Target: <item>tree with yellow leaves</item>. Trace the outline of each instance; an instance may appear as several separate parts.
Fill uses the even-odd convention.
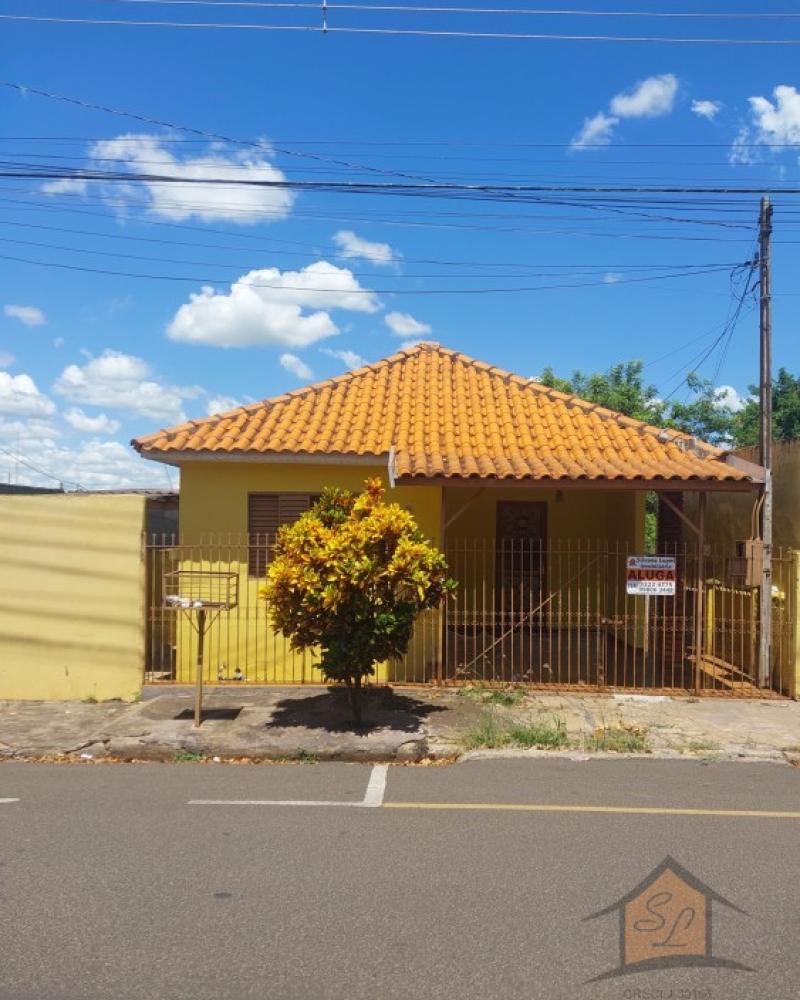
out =
[[[326,679],[346,683],[355,725],[362,725],[361,695],[364,678],[375,674],[375,664],[401,656],[406,652],[418,614],[437,606],[457,585],[448,578],[445,556],[425,538],[411,513],[398,504],[386,502],[380,480],[367,480],[363,494],[328,488],[314,507],[292,524],[283,526],[278,532],[274,554],[261,595],[268,603],[269,613],[277,630],[289,639],[293,649],[318,649],[321,657],[317,665]]]

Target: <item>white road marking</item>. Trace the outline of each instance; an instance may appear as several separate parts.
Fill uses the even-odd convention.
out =
[[[307,800],[239,800],[205,799],[189,800],[188,805],[194,805],[215,806],[219,805],[232,806],[281,806],[373,808],[382,806],[386,788],[388,768],[388,764],[378,764],[373,766],[363,800],[359,801]]]
[[[18,798],[0,798],[0,804],[3,804],[19,802],[21,800]]]
[[[373,766],[364,798],[361,804],[365,807],[380,807],[383,803],[387,780],[388,764],[377,764]]]
[[[238,806],[304,806],[327,807],[333,806],[364,807],[364,801],[337,801],[315,800],[200,800],[189,800],[188,805],[215,805]]]

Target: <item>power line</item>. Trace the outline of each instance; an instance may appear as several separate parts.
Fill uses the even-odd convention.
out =
[[[683,196],[758,196],[764,193],[798,195],[800,188],[795,186],[692,185],[574,184],[528,184],[460,183],[448,181],[403,182],[389,181],[346,181],[326,180],[205,177],[191,177],[155,173],[55,168],[49,171],[36,164],[30,168],[0,168],[0,177],[29,179],[100,181],[107,183],[177,184],[191,186],[204,185],[321,192],[328,193],[412,195],[417,196],[463,196],[500,197],[510,195],[532,195],[541,198],[559,195],[587,195],[600,196],[623,195],[647,196],[656,195]],[[608,200],[602,204],[613,204]]]
[[[268,154],[277,151],[287,156],[314,160],[354,169],[362,169],[368,172],[394,176],[409,177],[410,175],[335,159],[321,154],[284,149],[262,141],[239,139],[190,126],[173,123],[141,114],[35,88],[12,81],[0,80],[0,85],[16,91],[24,95],[32,94],[36,96],[77,106],[87,110],[98,111],[115,116],[124,117],[144,123],[182,131],[215,142],[220,141],[255,149]],[[14,19],[14,15],[0,15],[0,20]]]
[[[194,266],[207,266],[230,268],[238,271],[263,269],[256,266],[251,262],[210,262],[139,255],[107,250],[67,246],[37,241],[23,240],[0,236],[0,243],[8,243],[17,245],[107,257],[112,257],[152,263],[167,263]],[[536,272],[526,271],[499,274],[471,273],[436,273],[384,274],[381,279],[413,281],[422,278],[442,278],[458,280],[468,279],[475,280],[541,278],[591,276],[591,271],[574,271],[571,275],[558,272]],[[674,275],[700,273],[706,273],[709,266],[717,266],[723,271],[732,265],[677,265],[679,269]],[[357,271],[347,268],[352,277],[368,278],[376,277],[374,272]],[[675,265],[667,265],[662,268],[646,266],[649,271],[668,270],[675,271]],[[249,287],[263,287],[252,283]],[[402,288],[396,288],[392,291],[402,291]],[[382,290],[388,293],[389,289]]]
[[[50,262],[9,255],[0,254],[0,260],[80,272],[122,277],[175,282],[187,282],[211,285],[229,284],[229,278],[218,278],[123,272],[115,270],[92,268],[58,262]],[[576,283],[563,283],[550,285],[485,288],[443,289],[414,289],[408,294],[419,295],[472,295],[532,292],[559,289],[572,289],[610,285],[607,280]],[[612,285],[639,283],[687,277],[729,271],[729,266],[710,266],[687,273],[682,272],[633,278],[623,278]],[[276,292],[293,291],[314,294],[342,294],[342,288],[312,288],[305,286],[291,286],[274,283],[249,282],[247,287],[271,289]],[[379,289],[346,289],[348,295],[373,295],[398,293],[398,288]]]
[[[77,486],[79,490],[84,490],[87,488],[79,482],[49,472],[39,467],[27,460],[1,446],[0,447],[0,452],[22,465],[39,474],[59,483],[67,483],[74,486]]]
[[[200,22],[132,19],[71,18],[43,15],[0,14],[0,21],[92,26],[140,27],[177,29],[335,34],[467,38],[487,40],[567,41],[576,42],[654,44],[675,44],[737,46],[767,46],[790,47],[800,45],[800,39],[716,38],[661,36],[632,36],[589,34],[458,31],[450,30],[384,28],[372,27],[210,22]]]
[[[716,266],[716,262],[704,262],[700,264],[683,264],[634,263],[617,261],[600,264],[575,263],[561,264],[550,262],[546,264],[517,262],[499,262],[452,260],[432,258],[417,258],[398,255],[390,262],[397,265],[420,264],[454,267],[505,268],[539,268],[543,266],[565,269],[583,268],[606,271],[616,269],[631,270],[671,269]],[[253,252],[253,247],[240,247],[191,241],[170,240],[153,237],[136,236],[128,233],[108,233],[16,221],[0,220],[0,225],[99,238],[141,242],[160,245],[179,246],[217,250],[227,250],[239,252]],[[324,254],[318,245],[291,241],[292,245],[309,247],[304,251],[268,247],[264,252],[288,256],[313,257],[318,258]],[[102,217],[102,213],[86,213]],[[736,265],[719,263],[724,267]],[[416,272],[410,277],[421,277]],[[202,231],[201,227],[188,227]],[[334,252],[331,256],[342,256]]]
[[[393,5],[326,3],[328,11],[339,10],[378,12],[513,15],[558,17],[625,18],[740,20],[789,20],[800,19],[800,13],[786,12],[683,12],[599,10],[550,8],[524,8]],[[283,9],[304,9],[320,11],[320,3],[298,2],[279,2],[275,0],[95,0],[100,3],[167,6],[191,6],[229,8]]]

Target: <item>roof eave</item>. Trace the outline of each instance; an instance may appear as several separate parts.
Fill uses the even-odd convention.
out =
[[[137,449],[141,458],[175,466],[193,462],[212,463],[241,462],[253,464],[302,464],[368,466],[380,466],[388,463],[390,456],[389,452],[364,454],[344,453],[232,451],[228,452],[189,450],[158,450]]]

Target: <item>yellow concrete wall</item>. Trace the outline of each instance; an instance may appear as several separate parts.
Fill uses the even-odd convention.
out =
[[[145,497],[140,495],[57,494],[0,496],[0,698],[41,699],[133,699],[141,692],[144,644],[144,576],[141,557],[141,537],[144,526]]]
[[[224,613],[209,628],[203,675],[213,684],[222,670],[224,678],[230,678],[238,666],[249,682],[310,683],[322,681],[311,654],[292,651],[287,642],[270,628],[257,592],[263,581],[248,577],[246,548],[239,542],[247,532],[248,493],[255,492],[290,492],[317,493],[327,486],[360,491],[366,478],[381,478],[387,486],[387,499],[408,507],[428,537],[439,545],[441,518],[441,489],[437,487],[399,487],[390,491],[385,467],[321,464],[218,462],[195,462],[182,466],[180,506],[181,543],[197,547],[191,554],[182,548],[183,566],[201,566],[207,569],[233,568],[238,573],[239,605],[235,612]],[[176,641],[176,671],[179,680],[190,681],[195,675],[197,640],[190,623],[185,620],[178,626]],[[430,625],[422,624],[417,628],[410,658],[418,666],[419,679],[437,648],[432,641]],[[387,664],[378,669],[377,680],[391,680],[393,667]],[[223,545],[202,544],[211,537]]]

